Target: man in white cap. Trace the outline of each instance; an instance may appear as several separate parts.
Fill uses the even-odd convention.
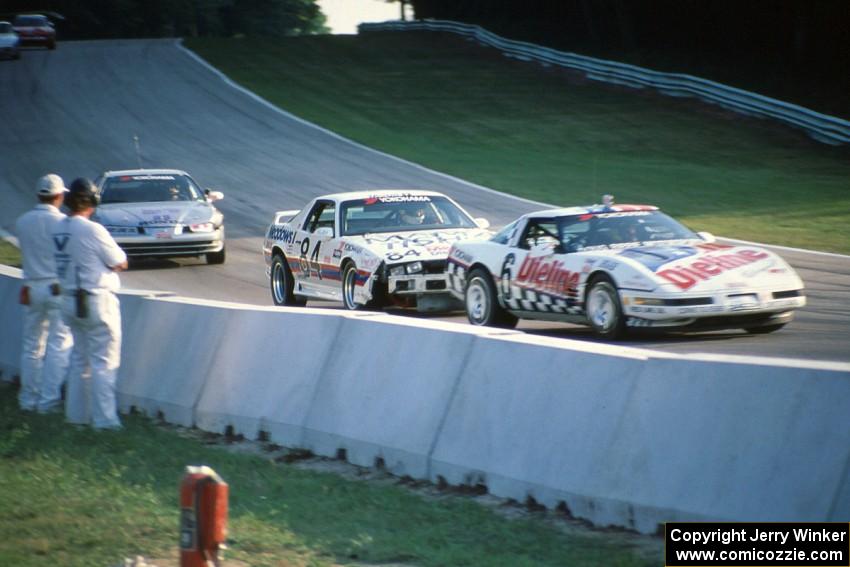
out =
[[[90,423],[97,429],[121,429],[116,404],[116,387],[117,371],[120,365],[121,329],[120,305],[115,292],[121,287],[117,272],[127,268],[127,257],[104,226],[90,220],[99,200],[95,186],[87,178],[78,178],[72,182],[66,203],[71,215],[56,225],[53,233],[58,274],[62,283],[63,295],[63,315],[73,334],[74,343],[68,375],[66,402],[66,420],[72,423]],[[86,377],[90,372],[90,386]]]
[[[64,323],[61,314],[61,295],[54,256],[53,230],[66,217],[59,209],[63,202],[66,189],[62,180],[58,175],[48,174],[37,180],[36,193],[40,204],[17,219],[16,228],[22,256],[24,282],[21,289],[20,302],[24,307],[23,336],[20,373],[21,385],[19,396],[20,407],[25,410],[46,413],[56,409],[61,405],[61,387],[66,377],[72,343],[70,331]]]

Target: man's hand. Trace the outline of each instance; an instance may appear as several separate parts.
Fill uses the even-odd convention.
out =
[[[117,272],[123,271],[127,269],[128,269],[128,262],[126,259],[125,261],[119,264],[110,267],[111,270]]]

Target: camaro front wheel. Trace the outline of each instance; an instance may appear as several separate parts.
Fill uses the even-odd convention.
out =
[[[348,262],[345,267],[342,274],[342,296],[344,307],[348,310],[356,310],[364,308],[361,304],[356,303],[355,298],[355,293],[357,282],[357,272],[356,265],[352,262]]]
[[[275,305],[282,306],[303,306],[307,301],[294,295],[294,280],[285,258],[279,254],[275,254],[272,261],[271,267],[270,288],[273,301]]]
[[[481,326],[489,326],[505,328],[514,328],[518,321],[517,317],[507,311],[499,304],[496,288],[491,276],[485,271],[481,269],[475,269],[470,273],[465,292],[465,302],[468,319],[471,324]]]
[[[623,314],[618,292],[612,282],[606,278],[594,280],[586,296],[586,311],[588,322],[598,336],[608,339],[615,339],[621,337],[625,332],[625,318]]]

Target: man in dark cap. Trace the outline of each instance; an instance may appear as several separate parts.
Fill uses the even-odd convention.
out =
[[[60,223],[54,231],[57,270],[64,290],[63,315],[74,337],[74,346],[71,355],[66,396],[66,417],[70,423],[91,423],[96,429],[120,429],[121,423],[117,413],[115,389],[118,368],[120,364],[121,334],[120,306],[115,292],[121,287],[117,272],[127,268],[127,257],[104,227],[90,220],[98,203],[97,190],[89,179],[79,178],[72,182],[65,202],[70,212],[69,217]],[[90,372],[90,381],[84,376]]]

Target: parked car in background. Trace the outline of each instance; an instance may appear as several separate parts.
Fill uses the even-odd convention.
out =
[[[449,197],[434,191],[383,191],[355,192],[326,195],[312,200],[301,211],[278,211],[266,233],[263,249],[273,302],[277,305],[302,305],[309,299],[341,301],[347,310],[390,305],[415,308],[420,311],[444,311],[463,308],[461,304],[449,294],[445,269],[448,252],[453,243],[472,238],[487,238],[491,233],[485,229],[490,225],[485,219],[474,219]]]
[[[606,204],[539,211],[520,217],[488,241],[455,243],[449,255],[448,268],[454,295],[465,302],[468,318],[471,324],[513,328],[519,318],[561,321],[589,325],[600,337],[617,338],[628,329],[692,330],[741,328],[751,333],[768,333],[780,329],[792,319],[793,311],[805,305],[804,284],[792,268],[777,254],[756,246],[720,244],[708,233],[694,233],[651,205],[614,205],[610,198]]]
[[[0,21],[0,58],[12,59],[16,59],[20,58],[20,52],[19,48],[20,40],[11,23],[4,21]]]
[[[169,169],[139,169],[105,172],[96,179],[100,202],[93,219],[105,226],[130,259],[149,257],[164,258],[168,257],[205,256],[208,264],[222,264],[225,260],[225,235],[223,215],[212,203],[225,197],[221,192],[202,189],[185,171]]]
[[[14,30],[20,38],[21,45],[32,45],[43,46],[51,50],[56,49],[56,31],[52,23],[47,16],[39,14],[22,14],[14,17],[12,23]]]

